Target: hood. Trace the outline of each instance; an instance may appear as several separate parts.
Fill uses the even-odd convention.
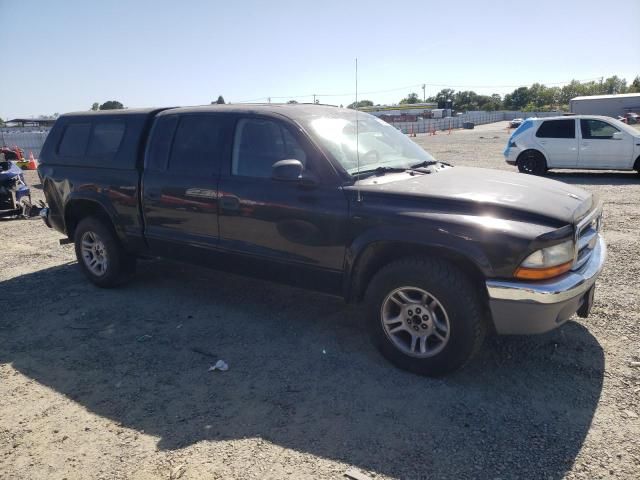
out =
[[[369,177],[358,182],[361,192],[379,193],[446,200],[455,200],[465,203],[472,203],[475,207],[483,205],[503,210],[514,210],[531,214],[540,217],[547,217],[563,223],[574,223],[592,209],[597,200],[592,194],[582,189],[557,181],[523,174],[491,169],[464,167],[454,167],[440,170],[436,173],[422,175],[390,174],[380,177]]]

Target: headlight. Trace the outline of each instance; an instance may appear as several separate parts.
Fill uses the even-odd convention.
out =
[[[572,265],[574,257],[574,244],[571,239],[562,243],[541,249],[536,251],[527,257],[521,264],[515,272],[514,276],[519,279],[536,280],[546,279],[555,277],[569,271]]]

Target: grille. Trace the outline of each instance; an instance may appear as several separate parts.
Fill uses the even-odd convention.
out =
[[[602,213],[601,208],[597,208],[577,224],[575,235],[576,251],[573,270],[578,270],[588,261],[598,241],[598,233],[600,230],[602,222]]]

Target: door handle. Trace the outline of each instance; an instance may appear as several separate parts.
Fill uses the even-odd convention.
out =
[[[225,210],[232,210],[236,211],[239,210],[240,204],[239,200],[237,197],[233,196],[222,196],[220,199],[220,207]]]

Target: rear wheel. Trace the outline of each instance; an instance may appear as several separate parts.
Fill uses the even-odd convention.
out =
[[[96,285],[105,288],[117,286],[128,280],[135,269],[135,258],[127,254],[122,247],[112,227],[97,217],[87,217],[80,221],[75,230],[74,236],[75,250],[78,263],[84,274]]]
[[[383,267],[373,278],[367,290],[366,299],[370,332],[374,342],[384,356],[398,367],[422,375],[437,376],[456,370],[469,361],[482,345],[487,330],[481,302],[477,294],[477,290],[467,276],[454,265],[437,259],[421,257],[400,260]]]
[[[548,169],[544,155],[540,152],[535,150],[524,151],[518,158],[517,162],[518,170],[522,173],[537,175],[545,175]]]

